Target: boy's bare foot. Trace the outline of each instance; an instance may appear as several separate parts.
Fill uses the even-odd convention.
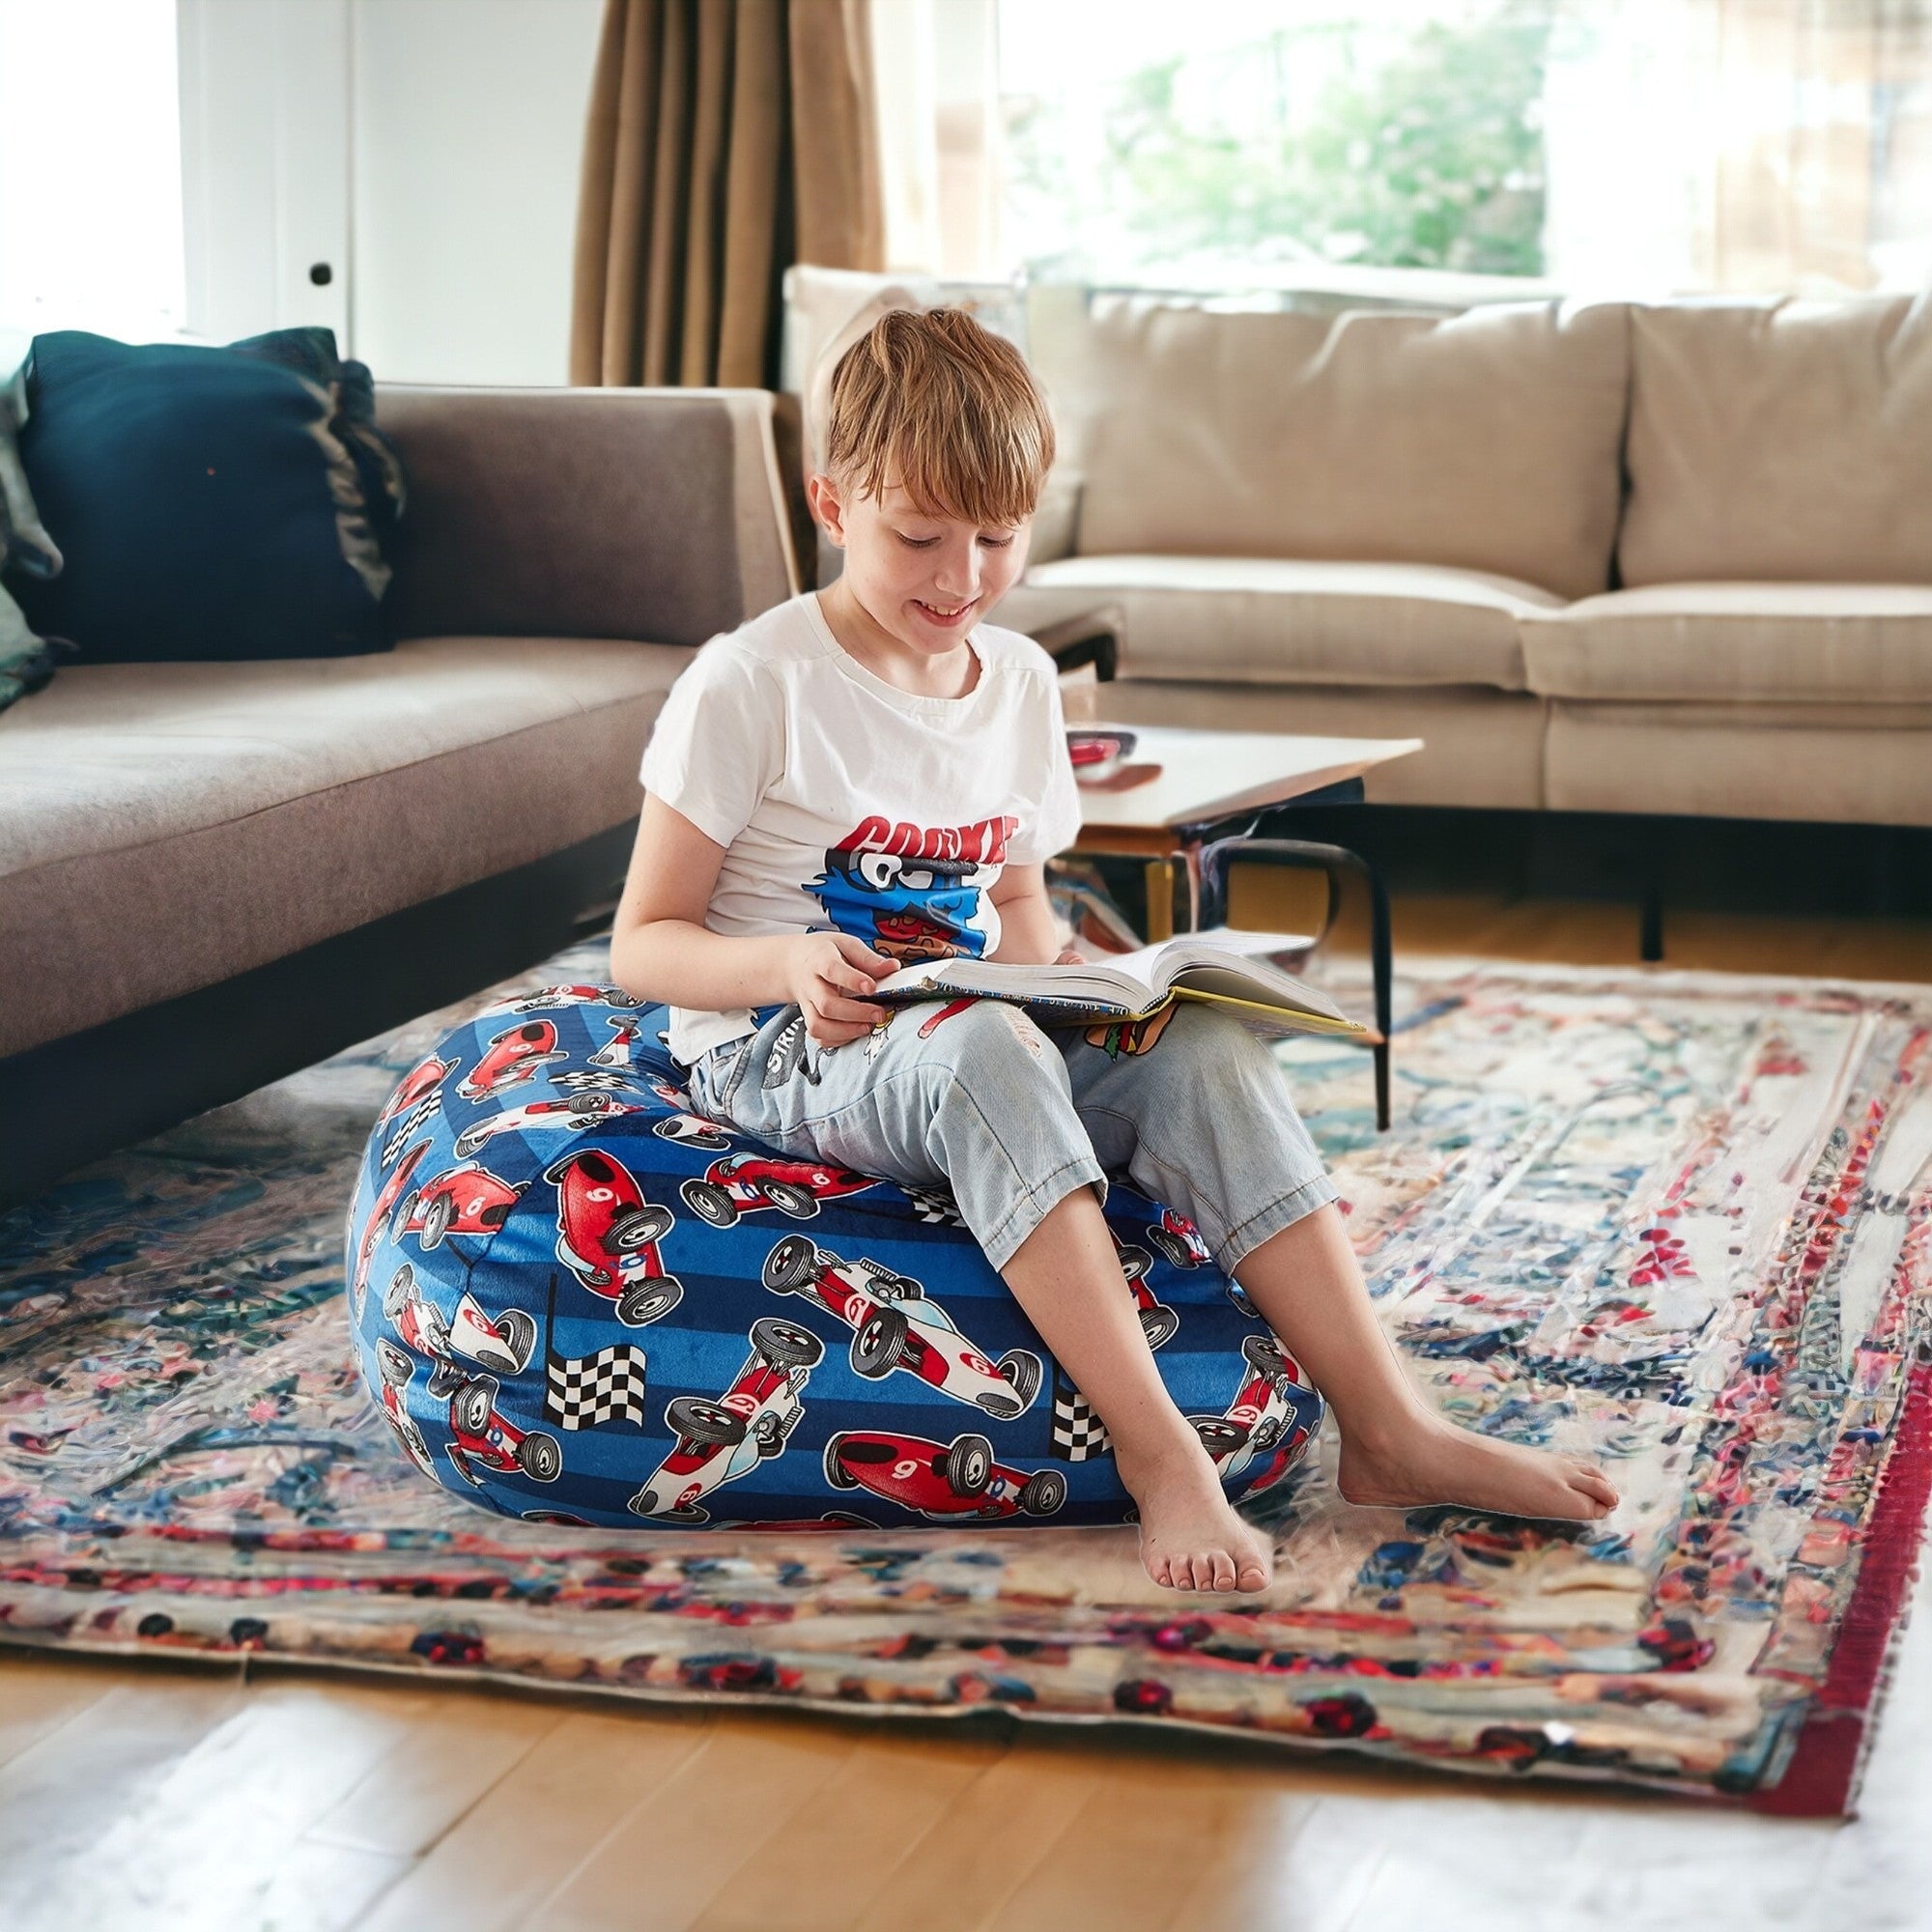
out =
[[[1499,1442],[1420,1410],[1370,1443],[1345,1436],[1339,1456],[1338,1487],[1345,1499],[1356,1505],[1404,1506],[1448,1503],[1497,1513],[1530,1517],[1597,1520],[1608,1515],[1620,1502],[1619,1493],[1599,1466],[1579,1457]]]
[[[1155,1583],[1178,1589],[1261,1591],[1272,1580],[1272,1547],[1234,1511],[1219,1484],[1212,1463],[1196,1439],[1191,1449],[1184,1442],[1166,1453],[1137,1461],[1116,1452],[1122,1478],[1139,1507],[1141,1559]]]

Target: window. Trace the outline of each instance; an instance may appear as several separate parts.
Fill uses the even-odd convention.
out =
[[[1918,287],[1932,271],[1932,0],[1221,0],[1181,8],[1167,0],[999,0],[1004,268],[1043,279],[1160,288],[1439,288],[1445,275],[1634,297],[1705,291],[1842,293]]]
[[[18,336],[71,327],[137,341],[172,335],[184,327],[185,276],[174,0],[0,0],[0,331]]]

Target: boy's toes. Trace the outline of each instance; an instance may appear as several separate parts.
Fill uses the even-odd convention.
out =
[[[1620,1499],[1615,1487],[1599,1468],[1582,1464],[1575,1485],[1609,1507],[1615,1508]]]
[[[1236,1577],[1236,1587],[1243,1592],[1257,1592],[1266,1589],[1270,1580],[1266,1568],[1255,1557],[1246,1557],[1240,1564]]]

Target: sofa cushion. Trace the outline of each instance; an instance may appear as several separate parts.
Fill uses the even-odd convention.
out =
[[[1889,726],[1874,724],[1888,715],[1881,707],[1796,707],[1576,702],[1552,700],[1546,745],[1545,804],[1552,810],[1653,813],[1857,824],[1932,826],[1932,724],[1903,707]]]
[[[638,758],[666,691],[692,653],[669,646],[586,639],[448,637],[412,639],[384,654],[332,660],[71,667],[30,702],[0,713],[0,1054],[12,1053],[221,980],[401,908],[551,853],[636,816]]]
[[[1605,589],[1620,503],[1619,455],[1629,377],[1624,304],[1506,303],[1447,317],[1353,310],[1332,318],[1294,313],[1224,313],[1144,296],[1096,296],[1077,314],[1033,333],[1032,358],[1054,407],[1064,464],[1082,478],[1076,551],[1407,561],[1492,573],[1575,598]]]
[[[998,622],[1025,631],[1106,603],[1121,605],[1127,617],[1120,663],[1122,676],[1216,679],[1238,683],[1483,684],[1517,692],[1526,687],[1517,623],[1525,612],[1561,610],[1562,600],[1527,582],[1477,572],[1416,564],[1172,554],[1107,554],[1071,557],[1035,567],[998,608]]]
[[[1896,297],[1821,299],[1686,298],[1632,308],[1633,386],[1627,456],[1631,493],[1617,550],[1624,584],[1753,579],[1932,583],[1932,298]]]
[[[1872,704],[1932,700],[1932,587],[1886,583],[1676,582],[1605,594],[1558,609],[1525,611],[1520,629],[1529,688],[1548,696],[1774,702],[1815,699]]]

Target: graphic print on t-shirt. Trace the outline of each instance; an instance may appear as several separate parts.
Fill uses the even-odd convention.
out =
[[[982,894],[995,882],[1004,865],[1008,843],[1020,822],[1013,815],[1000,815],[954,827],[923,827],[870,814],[825,855],[825,871],[808,884],[837,927],[904,966],[953,955],[980,956],[987,939],[980,916]]]

